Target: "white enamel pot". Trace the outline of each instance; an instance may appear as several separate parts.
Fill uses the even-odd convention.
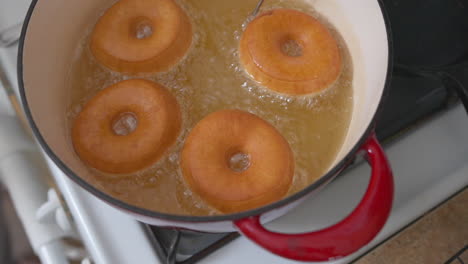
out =
[[[113,0],[82,0],[76,1],[46,0],[33,0],[26,18],[21,38],[18,63],[19,81],[23,105],[33,131],[45,151],[62,171],[83,188],[113,206],[133,216],[140,221],[153,225],[175,227],[208,232],[225,232],[238,231],[262,247],[280,256],[303,261],[324,261],[349,255],[364,246],[376,236],[386,222],[392,206],[393,196],[393,179],[389,164],[374,134],[373,129],[386,93],[390,75],[391,61],[391,44],[389,30],[382,7],[380,0],[310,0],[311,4],[337,28],[346,42],[352,57],[354,73],[354,104],[351,124],[343,146],[330,170],[317,181],[295,194],[279,201],[250,211],[228,215],[200,217],[171,215],[136,207],[114,198],[92,186],[80,177],[90,172],[76,156],[66,135],[65,111],[67,102],[66,77],[76,46],[91,19],[97,16],[103,6],[109,5]],[[262,224],[281,216],[300,203],[307,197],[316,193],[342,171],[358,152],[365,153],[372,168],[372,176],[365,196],[350,215],[337,224],[322,230],[300,234],[281,234],[264,229]]]

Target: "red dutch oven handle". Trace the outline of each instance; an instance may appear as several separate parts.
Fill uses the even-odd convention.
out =
[[[259,216],[248,217],[234,222],[241,233],[262,247],[273,253],[286,258],[302,261],[326,261],[343,257],[355,252],[371,241],[383,227],[390,213],[392,207],[394,186],[392,172],[385,154],[376,137],[373,134],[361,148],[367,153],[367,160],[372,169],[371,179],[365,195],[353,212],[340,222],[327,228],[314,232],[298,234],[285,234],[273,232],[266,229],[261,225]]]

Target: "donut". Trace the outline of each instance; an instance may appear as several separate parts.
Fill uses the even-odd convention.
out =
[[[181,8],[172,0],[120,0],[107,10],[100,18],[95,26],[90,39],[90,49],[95,58],[103,65],[115,71],[129,74],[162,72],[168,70],[183,58],[192,43],[192,28],[189,18]]]
[[[300,11],[288,9],[275,9],[261,14],[249,23],[242,35],[239,48],[240,61],[246,71],[251,77],[262,85],[276,92],[291,95],[305,95],[316,94],[330,87],[340,75],[342,66],[342,60],[337,42],[326,27],[313,17]]]
[[[81,160],[91,167],[106,173],[119,174],[127,174],[141,170],[155,163],[162,155],[175,141],[179,133],[181,125],[181,115],[178,103],[166,88],[154,82],[141,79],[133,79],[116,83],[100,91],[89,101],[85,104],[82,110],[74,120],[72,128],[72,142],[75,150]]]
[[[181,154],[180,166],[184,178],[190,189],[200,196],[206,203],[223,213],[234,213],[259,207],[281,199],[287,192],[290,187],[294,172],[294,161],[293,154],[288,143],[274,127],[267,122],[253,114],[239,110],[222,110],[211,114],[200,121],[192,130],[186,139]]]

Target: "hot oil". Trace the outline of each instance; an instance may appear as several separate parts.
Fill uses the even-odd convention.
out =
[[[265,1],[262,11],[278,7],[294,8],[308,13],[318,18],[327,25],[339,42],[344,62],[343,71],[338,81],[324,93],[313,97],[294,97],[277,94],[258,85],[246,75],[238,60],[238,43],[249,16],[258,0],[218,0],[180,0],[179,2],[191,17],[194,29],[194,41],[186,58],[169,72],[142,77],[163,83],[177,98],[182,108],[183,118],[183,128],[176,143],[160,161],[151,168],[135,174],[123,176],[107,175],[94,171],[88,181],[114,197],[135,205],[160,212],[189,215],[211,215],[220,213],[207,205],[185,185],[179,166],[179,155],[185,138],[198,121],[210,113],[223,109],[242,109],[255,114],[273,124],[288,141],[295,155],[296,168],[293,183],[288,194],[299,191],[313,182],[326,173],[334,160],[344,141],[351,118],[352,106],[352,71],[350,57],[345,45],[338,33],[305,2],[288,0],[275,0]],[[118,81],[142,76],[127,76],[107,70],[95,61],[88,47],[88,38],[85,37],[72,66],[70,75],[71,91],[71,101],[69,111],[69,123],[71,123],[86,101],[103,88]]]

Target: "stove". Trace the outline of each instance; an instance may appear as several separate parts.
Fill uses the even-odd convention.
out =
[[[468,185],[468,117],[457,96],[464,85],[468,90],[468,66],[464,66],[468,55],[468,0],[413,1],[385,0],[385,4],[393,29],[395,62],[390,92],[381,117],[377,123],[376,134],[382,142],[394,171],[395,179],[395,200],[391,215],[385,227],[372,242],[353,255],[328,263],[348,263],[365,254],[422,215]],[[65,176],[51,161],[47,159],[49,167],[70,211],[82,239],[95,263],[240,263],[297,263],[270,254],[236,233],[220,234],[207,234],[190,231],[159,228],[145,225],[118,211],[84,191]],[[291,212],[267,225],[269,229],[292,233],[316,230],[337,222],[348,214],[358,203],[365,192],[371,169],[360,160],[356,160],[351,166],[317,196],[307,200]],[[25,16],[28,1],[6,0],[0,4],[0,31],[3,23],[13,25]],[[16,49],[0,50],[0,59],[7,62],[9,79],[13,81],[15,72]],[[3,20],[4,6],[15,9],[16,15],[9,12],[8,19]],[[451,75],[449,82],[441,72]]]

